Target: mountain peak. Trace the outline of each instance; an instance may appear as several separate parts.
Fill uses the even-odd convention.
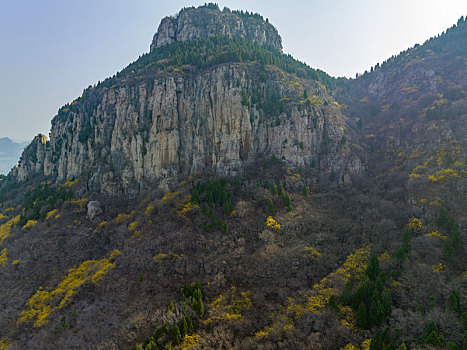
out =
[[[185,41],[195,39],[201,37],[207,37],[219,35],[224,35],[230,37],[241,37],[257,43],[260,45],[268,45],[272,46],[282,52],[282,40],[275,27],[266,19],[265,21],[261,15],[240,11],[233,11],[225,7],[221,12],[216,4],[207,4],[197,8],[193,7],[183,9],[175,16],[165,17],[161,22],[157,32],[154,36],[151,46],[151,51],[157,48],[176,41]]]

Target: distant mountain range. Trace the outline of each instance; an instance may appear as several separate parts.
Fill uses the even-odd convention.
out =
[[[19,143],[16,142],[7,137],[3,137],[5,138],[0,138],[0,174],[8,174],[11,169],[18,161],[22,151],[27,144],[27,142]]]

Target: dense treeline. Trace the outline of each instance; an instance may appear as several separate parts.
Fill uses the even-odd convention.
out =
[[[222,11],[224,13],[230,13],[236,15],[241,18],[254,18],[259,20],[264,21],[264,20],[263,16],[258,13],[248,12],[250,11],[236,10],[232,10],[227,7],[224,7]],[[216,10],[220,11],[219,5],[216,3],[205,3],[204,5],[198,6],[198,9],[205,9]],[[195,9],[195,7],[184,7],[181,12],[186,10]],[[268,22],[267,18],[266,21]]]
[[[53,209],[58,200],[66,201],[73,198],[73,194],[71,190],[64,187],[58,187],[49,183],[44,183],[27,193],[24,205],[24,210],[19,221],[18,225],[23,226],[30,220],[44,220],[47,214],[47,212]]]
[[[228,231],[228,226],[227,219],[233,208],[234,198],[234,192],[237,192],[240,188],[240,183],[238,179],[234,179],[233,184],[228,183],[227,179],[224,178],[217,181],[200,182],[195,185],[192,192],[190,201],[194,204],[200,205],[200,213],[211,219],[210,222],[206,225],[206,229],[212,230],[216,227],[221,228],[226,232]]]
[[[319,81],[324,84],[327,88],[334,89],[336,86],[336,79],[322,71],[313,69],[304,63],[294,59],[291,55],[284,54],[272,47],[264,45],[262,46],[240,37],[230,38],[226,36],[215,36],[206,38],[198,38],[193,40],[181,42],[175,42],[164,46],[144,55],[124,69],[115,76],[104,81],[103,86],[112,86],[115,82],[115,78],[121,78],[134,74],[143,73],[147,71],[157,63],[163,60],[167,60],[164,65],[179,67],[185,65],[192,65],[201,68],[205,68],[214,65],[229,62],[246,62],[257,61],[266,65],[273,65],[288,73],[295,73],[301,77]]]

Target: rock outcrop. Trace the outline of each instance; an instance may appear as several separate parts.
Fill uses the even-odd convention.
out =
[[[12,172],[21,181],[30,174],[41,173],[59,180],[80,176],[87,171],[92,173],[88,185],[91,190],[103,190],[109,193],[137,193],[147,186],[157,185],[165,190],[182,177],[198,172],[210,172],[219,175],[235,176],[243,173],[246,166],[253,165],[260,160],[275,158],[289,165],[318,168],[320,177],[328,177],[333,171],[342,180],[349,181],[363,171],[360,159],[351,156],[349,149],[342,143],[345,126],[344,120],[335,104],[308,105],[300,102],[304,87],[311,82],[284,73],[273,66],[265,68],[268,78],[264,83],[258,80],[259,63],[242,64],[225,64],[184,74],[179,72],[163,75],[149,82],[145,81],[121,87],[89,92],[87,96],[53,120],[49,141],[43,136],[37,137],[25,151],[22,162]],[[282,110],[267,110],[244,103],[242,94],[251,95],[259,92],[266,102],[276,95],[288,102]],[[94,111],[85,111],[90,98],[97,101]],[[330,100],[323,87],[318,87],[318,91]]]
[[[93,221],[99,216],[103,213],[102,206],[101,208],[101,203],[98,201],[90,201],[87,206],[87,217],[92,221]]]
[[[151,46],[151,51],[161,46],[177,41],[186,41],[201,37],[206,37],[218,35],[224,35],[230,37],[241,37],[261,45],[269,45],[279,50],[282,50],[282,43],[281,38],[276,29],[269,23],[256,16],[241,15],[226,9],[223,12],[217,9],[203,8],[189,8],[181,10],[175,17],[167,17],[162,20],[157,32],[154,36]]]

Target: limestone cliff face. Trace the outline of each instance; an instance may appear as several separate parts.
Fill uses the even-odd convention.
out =
[[[38,136],[26,150],[21,163],[13,172],[20,181],[33,173],[40,173],[61,180],[90,173],[88,185],[91,190],[102,190],[106,192],[134,194],[149,186],[167,188],[182,177],[198,172],[207,172],[230,176],[241,175],[246,167],[273,156],[286,164],[305,167],[312,166],[319,170],[318,177],[328,178],[333,171],[341,181],[349,181],[362,173],[363,169],[359,158],[351,156],[349,149],[342,142],[346,123],[334,103],[306,104],[300,101],[304,86],[319,91],[323,99],[331,99],[320,84],[302,80],[271,66],[264,67],[267,79],[262,81],[258,78],[259,64],[253,63],[221,64],[205,70],[179,71],[107,89],[98,88],[87,92],[79,102],[74,102],[53,120],[49,141]],[[250,102],[254,93],[264,101],[270,101],[272,94],[287,102],[283,109],[261,108]],[[243,95],[250,96],[248,103]]]
[[[223,11],[204,8],[190,8],[182,10],[176,17],[166,17],[161,22],[157,32],[154,36],[151,46],[151,51],[161,46],[177,41],[186,41],[201,37],[206,37],[218,35],[224,35],[230,37],[241,37],[261,45],[267,44],[274,47],[279,50],[282,50],[282,45],[281,38],[275,28],[269,23],[255,17],[242,17],[230,11]]]

